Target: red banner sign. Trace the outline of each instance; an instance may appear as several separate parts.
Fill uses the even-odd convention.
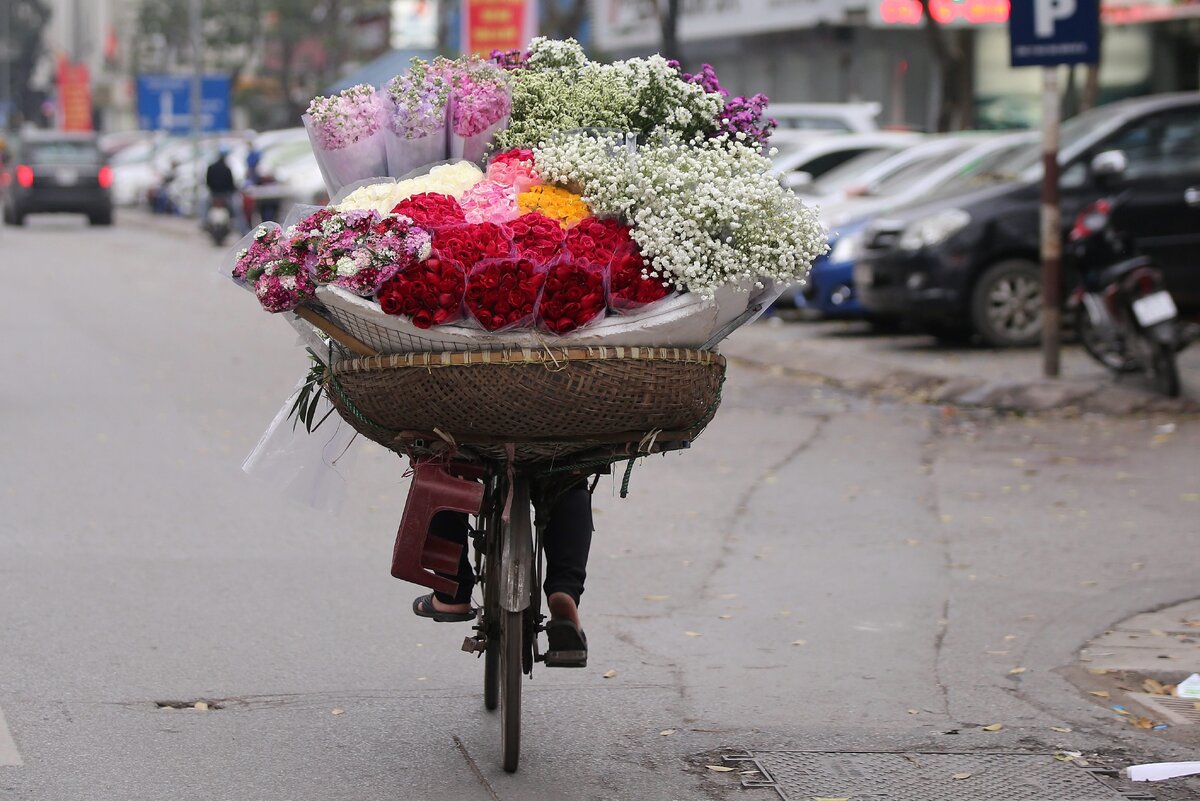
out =
[[[463,19],[463,51],[468,54],[487,56],[494,50],[506,51],[523,49],[532,37],[534,22],[534,0],[465,0]]]
[[[90,86],[90,74],[87,65],[80,63],[73,63],[61,58],[58,64],[57,77],[59,128],[66,131],[92,131],[92,100]]]

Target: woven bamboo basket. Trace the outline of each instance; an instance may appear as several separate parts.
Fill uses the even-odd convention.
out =
[[[719,405],[725,358],[714,352],[672,348],[596,347],[555,349],[401,354],[335,361],[326,376],[324,388],[339,412],[361,434],[397,452],[411,454],[433,442],[445,448],[459,448],[486,458],[506,459],[511,448],[514,460],[523,463],[557,461],[587,455],[614,458],[653,452],[668,442],[690,442],[712,419]]]

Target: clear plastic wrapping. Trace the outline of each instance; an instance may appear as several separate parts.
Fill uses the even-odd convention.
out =
[[[347,185],[370,178],[385,178],[388,174],[387,154],[383,127],[368,135],[337,149],[327,149],[320,144],[320,138],[314,129],[315,124],[311,117],[305,113],[303,120],[311,145],[328,192],[331,196],[335,196]]]

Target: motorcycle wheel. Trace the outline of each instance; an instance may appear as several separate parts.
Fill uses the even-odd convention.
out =
[[[1090,356],[1102,365],[1116,373],[1129,373],[1136,372],[1139,368],[1138,364],[1120,351],[1112,349],[1096,329],[1092,322],[1091,317],[1085,308],[1079,308],[1075,315],[1075,326],[1077,338]]]
[[[1181,392],[1181,387],[1175,355],[1176,351],[1172,344],[1164,343],[1154,343],[1154,348],[1151,360],[1150,370],[1155,389],[1167,397],[1174,398],[1179,396]]]

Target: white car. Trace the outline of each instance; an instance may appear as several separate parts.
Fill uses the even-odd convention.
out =
[[[818,198],[822,209],[822,219],[831,229],[848,222],[880,214],[903,206],[933,193],[951,194],[969,187],[978,176],[1005,162],[1038,139],[1034,131],[1007,134],[971,133],[939,137],[911,148],[878,165],[851,191],[829,200]]]
[[[882,110],[879,102],[859,102],[855,103],[773,103],[768,106],[767,115],[777,121],[779,131],[799,131],[833,133],[864,133],[878,130],[877,118]]]
[[[880,151],[892,154],[898,153],[919,142],[924,138],[921,134],[905,132],[876,132],[872,133],[825,136],[797,143],[780,142],[774,135],[770,143],[780,151],[774,158],[772,172],[779,176],[784,186],[801,191],[816,180],[835,168],[866,153]]]

